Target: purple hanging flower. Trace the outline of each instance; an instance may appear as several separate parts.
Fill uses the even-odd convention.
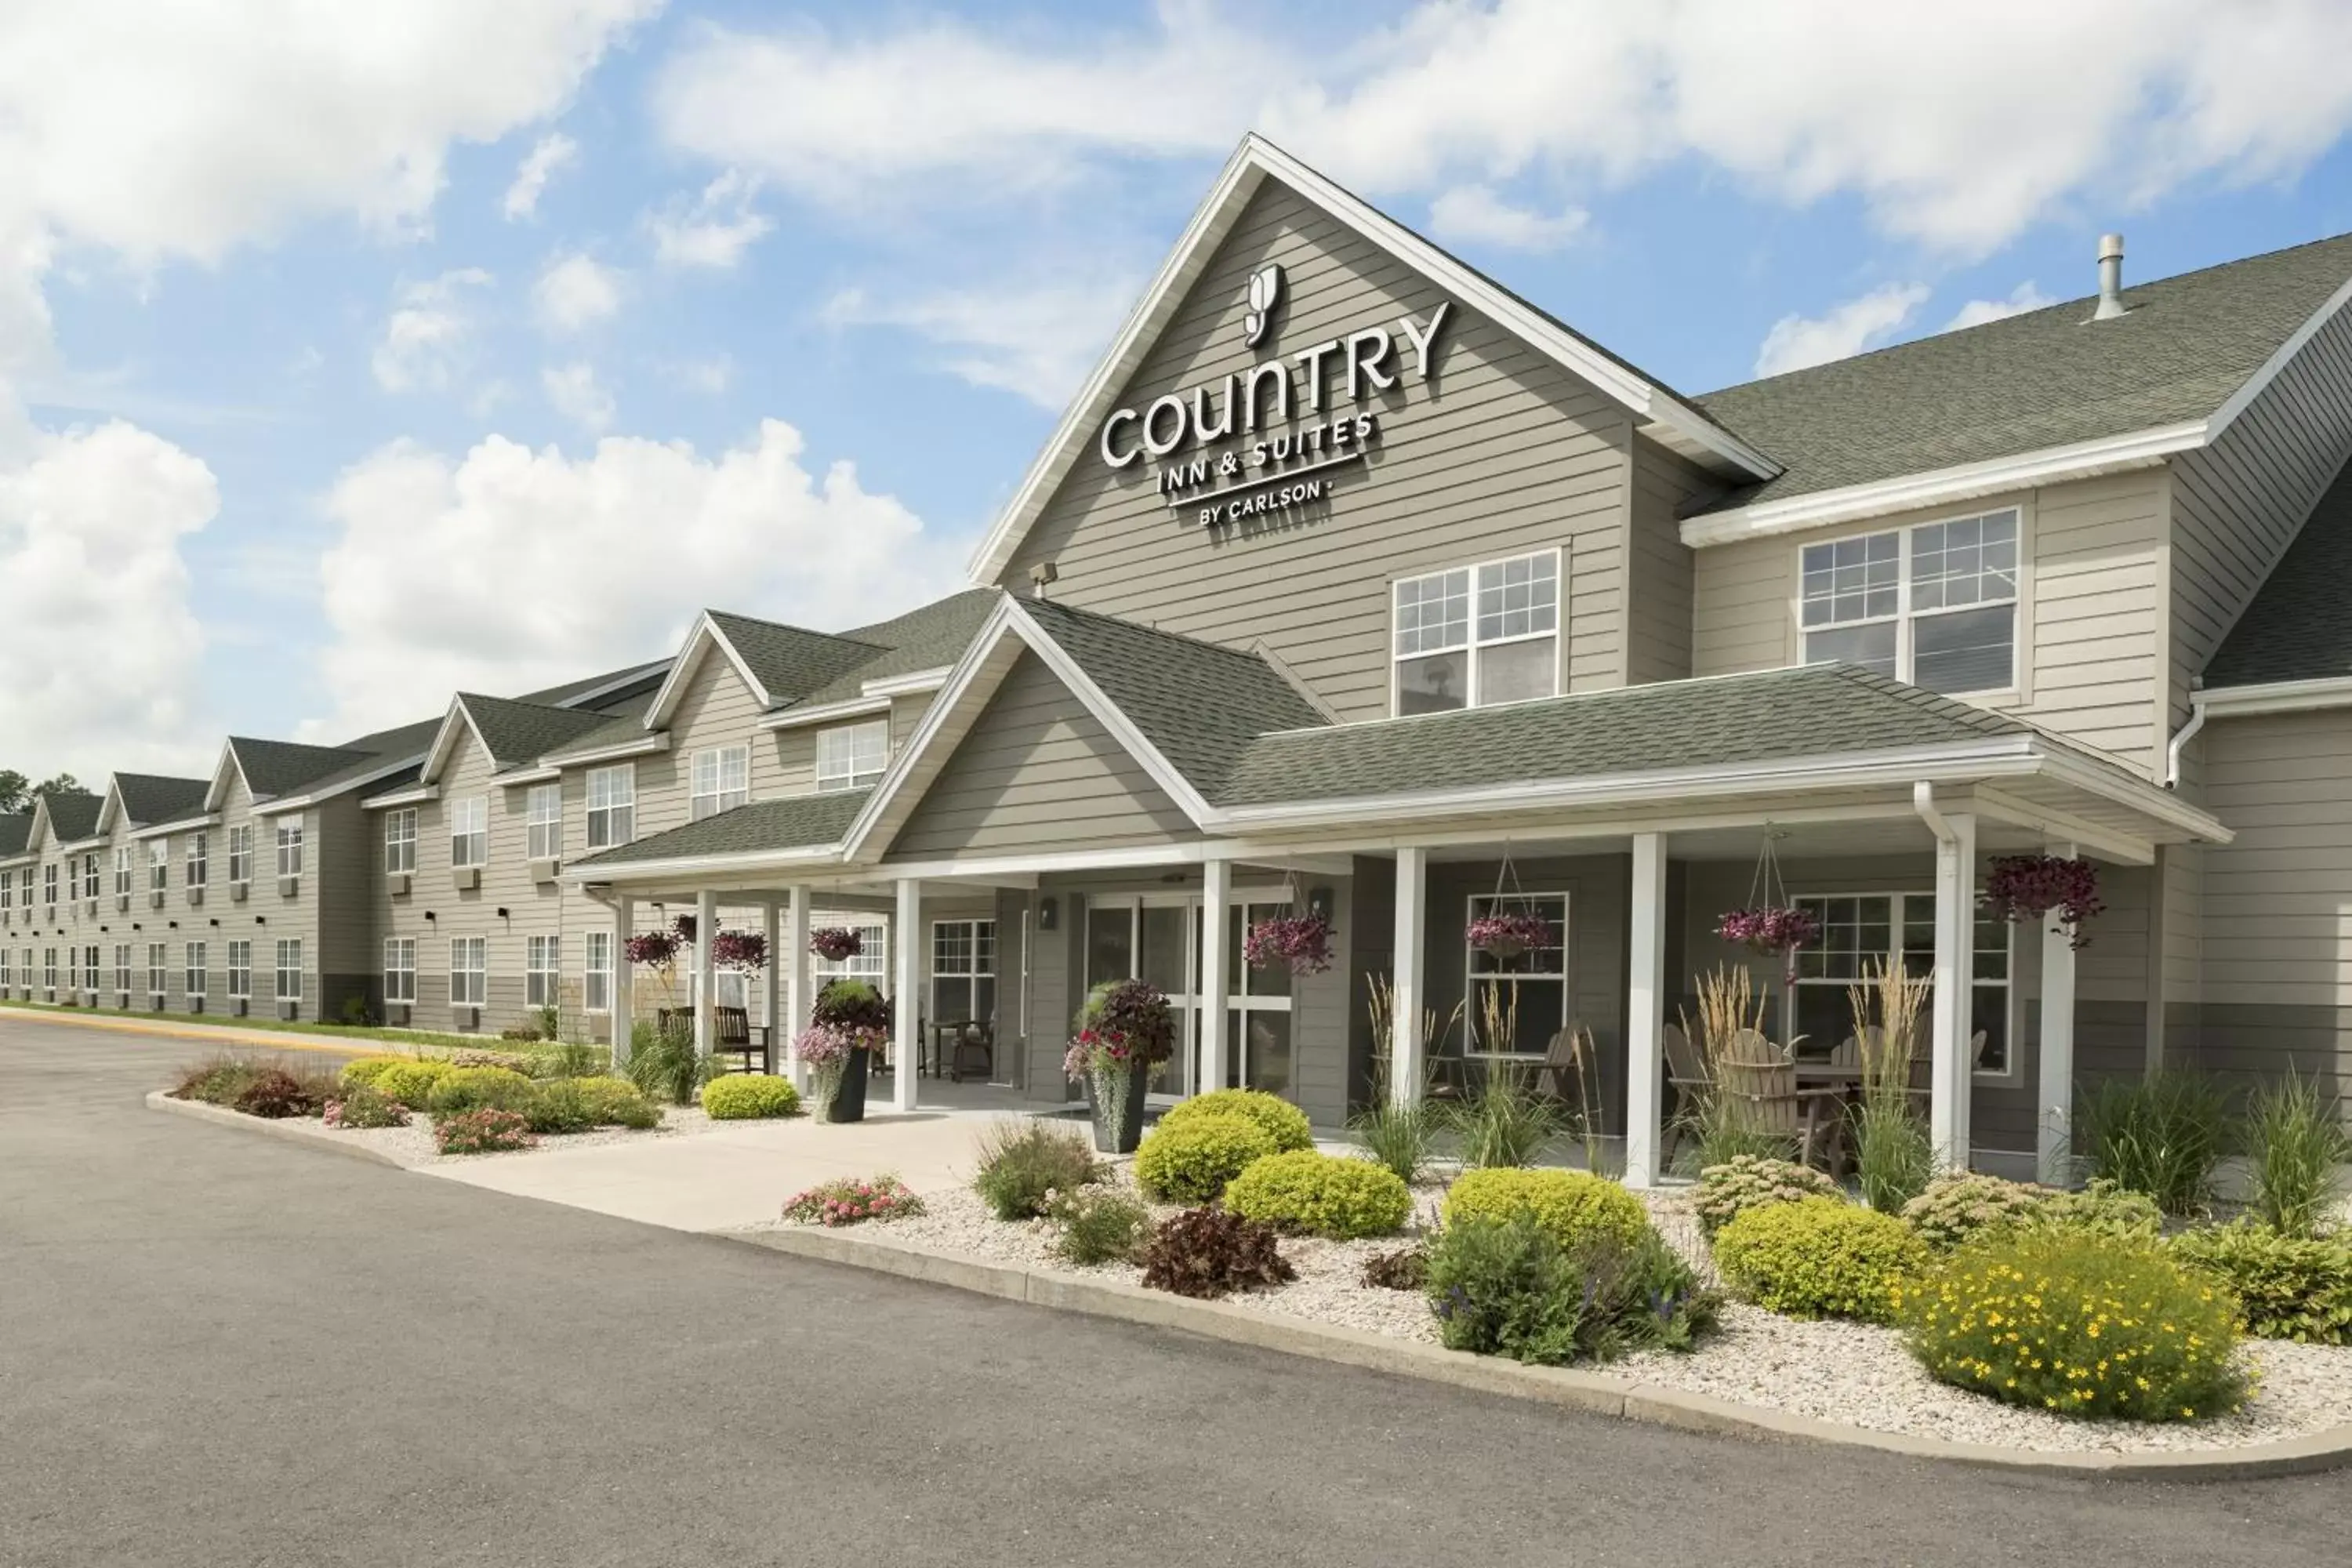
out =
[[[2015,924],[2034,921],[2055,910],[2075,949],[2086,948],[2089,940],[2081,931],[2082,923],[2104,911],[2095,867],[2087,860],[2040,854],[1997,857],[1991,864],[1979,901],[1981,911]]]
[[[1311,913],[1295,916],[1282,915],[1254,923],[1245,933],[1243,949],[1244,961],[1254,969],[1269,969],[1286,963],[1294,974],[1318,973],[1329,970],[1331,960],[1332,925],[1322,916]]]
[[[854,928],[832,927],[813,931],[809,940],[810,952],[831,962],[839,962],[863,954],[863,945],[861,934]]]

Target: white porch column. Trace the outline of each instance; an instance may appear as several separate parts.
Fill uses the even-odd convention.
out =
[[[612,1061],[617,1067],[625,1063],[630,1056],[634,1022],[633,969],[627,952],[635,920],[635,900],[625,892],[615,895],[614,910],[611,994],[608,1015]]]
[[[809,945],[813,921],[810,889],[803,884],[790,889],[790,908],[784,940],[788,950],[774,955],[778,966],[788,963],[791,966],[782,1042],[784,1070],[799,1089],[807,1089],[797,1052],[797,1037],[809,1026],[814,996],[814,960]]]
[[[694,956],[696,981],[693,1033],[696,1054],[706,1058],[711,1055],[715,1039],[715,941],[718,926],[718,910],[716,893],[706,889],[697,894],[696,935]]]
[[[771,1075],[780,1070],[785,1047],[780,1003],[780,927],[778,901],[772,896],[762,900],[762,933],[768,960],[762,970],[762,1020],[766,1029],[767,1047],[762,1065]]]
[[[1624,1181],[1633,1187],[1653,1186],[1658,1178],[1664,1075],[1662,1011],[1665,994],[1666,837],[1660,833],[1642,833],[1633,837],[1628,1004],[1626,1121]]]
[[[2073,942],[2054,910],[2045,916],[2042,933],[2037,1108],[2037,1180],[2047,1185],[2066,1185],[2071,1176],[2071,1132],[2076,983],[2076,955]],[[2074,844],[2053,845],[2047,852],[2073,858],[2078,852]]]
[[[1969,1164],[1970,1097],[1972,1092],[1971,996],[1973,979],[1974,874],[1976,817],[1963,812],[1943,817],[1948,836],[1938,837],[1937,855],[1930,1131],[1937,1163],[1941,1168],[1965,1170]]]
[[[893,1061],[895,1109],[902,1112],[916,1110],[920,1063],[921,1012],[919,996],[921,941],[920,908],[921,882],[915,879],[901,879],[896,883],[896,912],[891,931],[894,952],[892,997],[895,1026]]]
[[[1396,853],[1391,1005],[1393,1009],[1391,1060],[1386,1065],[1391,1102],[1402,1107],[1419,1103],[1426,1077],[1425,1056],[1428,1042],[1423,1037],[1426,1006],[1425,938],[1427,849],[1418,847],[1400,847]]]
[[[1202,941],[1199,967],[1202,1003],[1193,1093],[1204,1093],[1224,1086],[1227,1058],[1227,998],[1232,987],[1224,940],[1232,899],[1232,862],[1213,858],[1204,863]]]

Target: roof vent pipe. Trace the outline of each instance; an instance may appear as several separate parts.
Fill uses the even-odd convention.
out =
[[[2099,299],[2093,321],[2102,321],[2123,315],[2128,309],[2122,298],[2122,266],[2124,255],[2124,237],[2117,232],[2102,235],[2099,243],[2098,261],[2099,272]]]

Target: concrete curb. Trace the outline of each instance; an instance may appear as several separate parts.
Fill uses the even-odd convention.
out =
[[[37,1022],[160,1038],[237,1046],[258,1050],[277,1049],[329,1054],[351,1058],[396,1049],[390,1042],[373,1040],[361,1044],[348,1044],[289,1031],[265,1031],[190,1023],[151,1024],[138,1019],[81,1014],[72,1009],[0,1007],[0,1021],[17,1016]]]
[[[201,1101],[179,1100],[159,1090],[144,1096],[147,1108],[287,1142],[300,1143],[342,1156],[402,1170],[415,1169],[415,1165],[390,1153],[338,1137],[306,1119],[272,1120],[247,1115]]]
[[[839,1230],[788,1228],[712,1232],[712,1236],[803,1258],[856,1267],[1035,1305],[1189,1331],[1215,1339],[1605,1415],[1717,1435],[1805,1441],[2031,1475],[2082,1479],[2116,1478],[2183,1481],[2244,1479],[2297,1475],[2352,1466],[2352,1425],[2276,1443],[2236,1448],[2132,1454],[2043,1452],[1869,1430],[1596,1372],[1529,1366],[1301,1319],[1283,1319],[1219,1301],[1197,1301],[1126,1283],[1000,1264]]]

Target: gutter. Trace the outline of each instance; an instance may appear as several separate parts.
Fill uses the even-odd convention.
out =
[[[1915,783],[1913,788],[1913,808],[1940,844],[1957,843],[1957,834],[1936,805],[1934,784],[1922,780]]]
[[[2200,731],[2209,718],[2247,717],[2352,709],[2352,677],[2332,676],[2212,689],[2197,689],[2190,693],[2191,713],[2168,743],[2164,784],[2169,789],[2177,786],[2186,745]]]

